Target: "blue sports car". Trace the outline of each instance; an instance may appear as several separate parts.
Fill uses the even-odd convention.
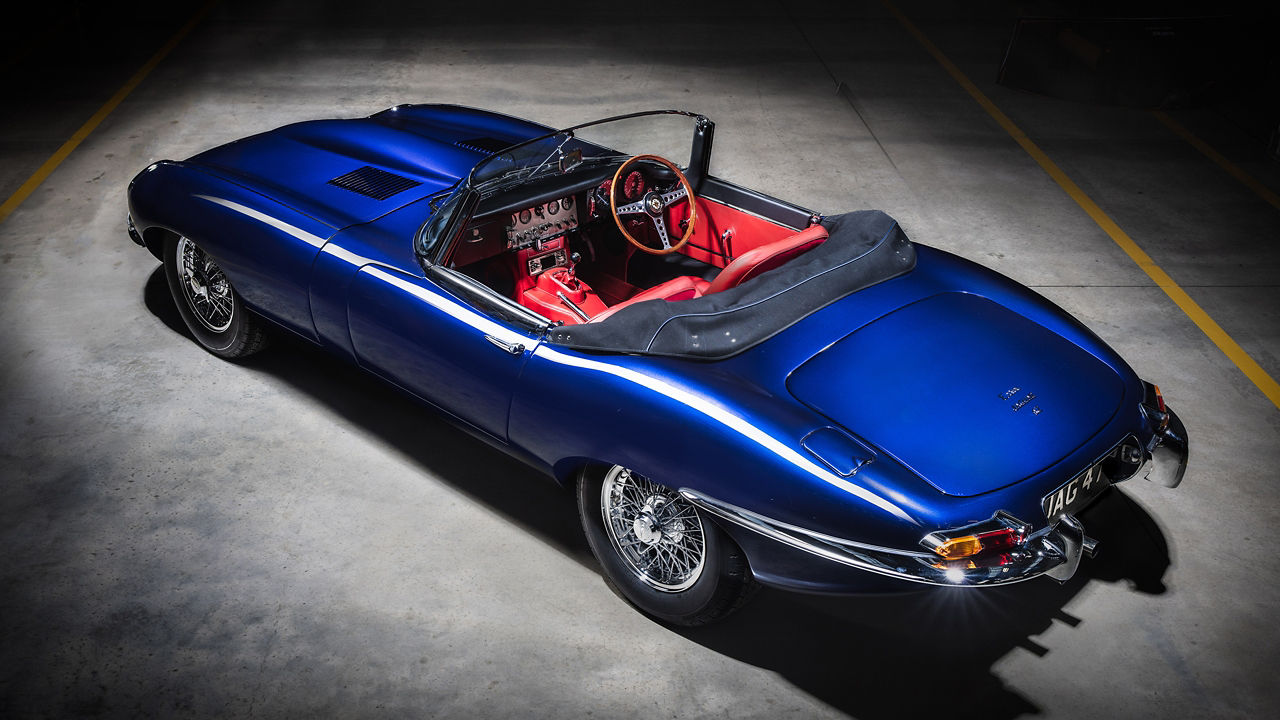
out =
[[[799,591],[853,593],[926,585],[993,586],[1045,575],[1064,582],[1095,546],[1077,516],[1113,484],[1140,476],[1171,487],[1181,481],[1189,452],[1185,428],[1160,394],[1087,328],[1041,296],[995,272],[908,239],[895,220],[876,210],[827,215],[738,186],[709,174],[714,124],[705,117],[675,110],[637,113],[560,130],[493,112],[444,105],[403,105],[363,118],[298,123],[144,169],[129,186],[130,236],[161,260],[178,309],[195,339],[210,352],[232,360],[258,351],[273,332],[292,332],[374,373],[576,491],[584,532],[610,586],[640,610],[673,624],[698,625],[730,614],[760,583]]]

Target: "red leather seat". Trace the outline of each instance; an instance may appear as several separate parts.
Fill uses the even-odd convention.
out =
[[[612,306],[606,310],[592,317],[589,322],[597,322],[603,320],[624,307],[640,302],[656,299],[663,299],[669,301],[676,301],[690,299],[704,295],[709,285],[708,281],[692,276],[681,276],[640,292],[628,299]]]
[[[612,306],[591,318],[588,322],[599,322],[625,307],[640,302],[656,299],[675,301],[690,299],[732,288],[751,278],[781,265],[825,241],[828,236],[826,229],[818,224],[790,236],[753,249],[741,255],[724,268],[711,282],[692,276],[681,276],[640,292],[628,299]]]
[[[820,225],[815,225],[787,237],[753,249],[737,257],[717,275],[703,294],[710,294],[732,288],[764,272],[776,268],[825,241],[828,236],[827,230]]]

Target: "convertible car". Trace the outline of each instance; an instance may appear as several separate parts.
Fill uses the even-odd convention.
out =
[[[862,593],[925,586],[994,586],[1042,576],[1066,582],[1095,547],[1078,517],[1112,485],[1138,476],[1176,487],[1189,457],[1186,430],[1160,394],[1093,333],[1045,298],[986,268],[910,240],[892,218],[876,210],[825,215],[730,183],[709,173],[714,124],[702,115],[673,111],[637,113],[560,130],[493,112],[443,105],[400,105],[365,118],[301,122],[144,169],[129,185],[129,235],[161,261],[178,309],[198,344],[222,358],[241,358],[259,349],[273,330],[294,333],[372,372],[576,491],[584,533],[612,588],[641,611],[674,624],[704,624],[734,611],[761,584],[807,592]]]

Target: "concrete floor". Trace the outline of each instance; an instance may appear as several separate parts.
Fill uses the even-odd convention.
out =
[[[0,716],[645,717],[1275,717],[1280,710],[1277,556],[1270,542],[1279,522],[1280,412],[876,2],[854,2],[838,13],[803,3],[594,4],[584,11],[515,4],[430,11],[412,4],[222,2],[0,228],[0,444],[4,476],[0,499]],[[156,262],[125,236],[125,185],[142,167],[299,119],[364,115],[401,102],[452,102],[503,110],[554,125],[653,106],[695,109],[717,120],[716,174],[828,212],[877,207],[897,216],[912,237],[992,266],[1064,305],[1163,389],[1194,438],[1185,484],[1174,491],[1134,481],[1092,514],[1103,552],[1064,587],[1044,580],[1001,591],[884,598],[816,598],[767,591],[723,625],[677,632],[640,616],[607,590],[584,544],[571,496],[368,377],[288,342],[240,366],[216,360],[185,337]],[[1143,111],[1079,105],[1011,91],[992,82],[1009,29],[1007,7],[902,2],[902,10],[1275,378],[1280,376],[1280,214]],[[4,109],[0,190],[10,195],[194,10],[177,2],[134,17],[99,16],[75,24],[78,49],[55,61],[40,41],[2,70],[18,91]],[[1251,140],[1210,110],[1173,115],[1276,192],[1280,175]]]

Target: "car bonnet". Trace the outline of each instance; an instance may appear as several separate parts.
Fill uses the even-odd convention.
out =
[[[453,186],[481,160],[500,149],[550,131],[544,126],[494,113],[451,106],[399,106],[366,118],[311,121],[293,124],[223,145],[194,156],[191,161],[337,228],[365,222]]]

